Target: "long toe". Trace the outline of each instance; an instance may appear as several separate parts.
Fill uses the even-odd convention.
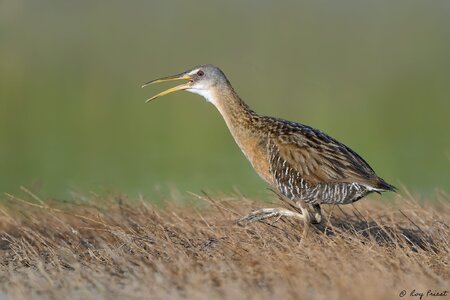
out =
[[[282,217],[292,217],[298,219],[304,220],[304,216],[302,214],[283,208],[262,208],[264,209],[257,210],[242,218],[237,221],[238,225],[242,225],[274,217],[275,217],[279,218],[277,220]]]
[[[253,212],[242,218],[238,219],[238,224],[242,224],[241,225],[263,220],[269,218],[278,216],[279,214],[278,212],[272,209],[262,209]]]

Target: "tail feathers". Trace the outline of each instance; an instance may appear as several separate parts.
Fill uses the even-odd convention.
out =
[[[378,189],[381,191],[388,191],[397,192],[398,189],[394,186],[388,183],[381,178],[378,178],[378,181],[376,187]]]

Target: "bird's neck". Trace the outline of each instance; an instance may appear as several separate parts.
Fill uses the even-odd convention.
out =
[[[231,86],[225,87],[211,90],[210,94],[205,98],[215,106],[221,114],[234,137],[236,138],[237,131],[242,131],[246,129],[250,129],[253,121],[257,115],[237,94]]]
[[[223,117],[234,139],[241,150],[261,177],[270,184],[272,184],[272,178],[267,171],[269,169],[267,155],[265,147],[260,146],[267,142],[267,135],[264,134],[266,129],[263,125],[262,118],[251,109],[236,93],[231,86],[226,87],[211,93],[211,97],[206,99],[215,105]]]

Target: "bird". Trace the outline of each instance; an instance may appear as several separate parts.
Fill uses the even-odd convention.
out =
[[[184,80],[185,82],[162,92],[150,98],[146,102],[174,92],[183,90],[203,96],[208,102],[214,105],[222,116],[234,140],[260,177],[284,199],[292,203],[295,209],[279,208],[265,208],[257,210],[243,217],[238,221],[248,223],[272,218],[291,217],[304,221],[304,235],[308,232],[309,224],[316,224],[322,221],[321,204],[341,205],[353,203],[374,192],[396,191],[395,187],[379,177],[363,158],[347,146],[318,129],[300,123],[258,114],[241,99],[223,72],[213,64],[200,65],[181,73],[147,82],[142,87],[161,82]]]

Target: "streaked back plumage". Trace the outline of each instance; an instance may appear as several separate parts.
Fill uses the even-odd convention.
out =
[[[291,199],[301,199],[308,203],[345,204],[355,202],[371,192],[392,191],[396,189],[375,174],[373,169],[353,150],[317,129],[299,123],[268,117],[262,117],[262,121],[266,126],[268,132],[267,147],[271,175],[278,190],[285,196]]]

